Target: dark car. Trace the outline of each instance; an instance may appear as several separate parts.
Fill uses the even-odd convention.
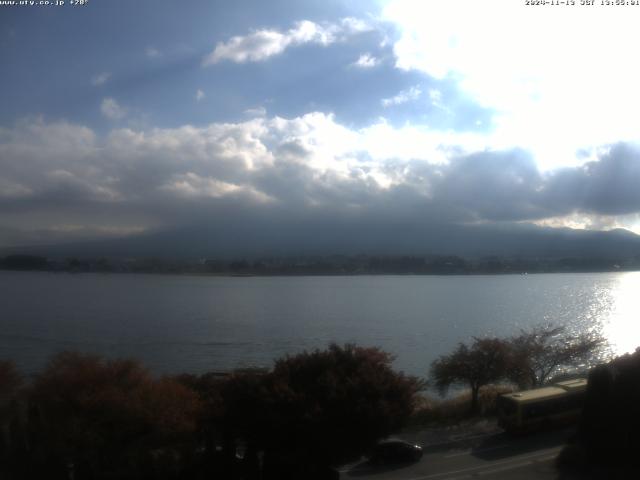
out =
[[[423,454],[423,450],[421,446],[417,445],[401,440],[392,439],[379,442],[374,449],[370,459],[371,463],[382,464],[392,464],[416,462],[420,460]]]

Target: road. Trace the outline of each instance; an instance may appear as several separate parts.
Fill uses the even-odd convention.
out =
[[[382,467],[363,462],[341,470],[342,479],[409,480],[456,480],[476,478],[527,480],[537,480],[558,479],[559,475],[554,466],[554,460],[572,432],[568,430],[545,432],[522,437],[512,437],[504,433],[481,436],[450,444],[429,447],[425,447],[425,453],[421,461],[414,464]],[[409,439],[420,443],[419,435]]]

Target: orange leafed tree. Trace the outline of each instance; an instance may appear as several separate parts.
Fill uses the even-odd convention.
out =
[[[148,371],[134,360],[106,360],[94,355],[65,352],[55,356],[34,382],[31,397],[33,405],[30,423],[35,432],[36,445],[62,463],[72,463],[80,470],[90,470],[92,474],[141,475],[141,469],[153,467],[153,457],[159,449],[166,453],[176,453],[181,445],[191,440],[200,406],[198,396],[185,386],[168,378],[154,379]]]

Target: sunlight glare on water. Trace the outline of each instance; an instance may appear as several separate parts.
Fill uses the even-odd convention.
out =
[[[617,284],[612,292],[614,300],[614,304],[609,317],[604,323],[603,328],[603,332],[608,340],[613,354],[620,355],[634,351],[640,344],[640,326],[638,319],[640,312],[640,272],[631,272],[619,275]]]

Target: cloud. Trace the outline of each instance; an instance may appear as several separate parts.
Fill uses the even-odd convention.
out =
[[[225,60],[237,63],[256,62],[263,61],[273,56],[283,53],[287,48],[311,43],[326,46],[358,33],[370,30],[370,26],[362,20],[351,18],[346,18],[336,23],[319,24],[308,20],[300,21],[294,24],[294,27],[284,32],[266,29],[256,30],[245,36],[235,36],[225,42],[219,42],[211,53],[204,57],[201,65],[209,66]]]
[[[146,47],[145,52],[146,56],[150,58],[158,58],[162,56],[162,52],[161,52],[157,49],[153,47]]]
[[[125,107],[120,106],[116,100],[109,97],[102,100],[100,107],[101,113],[106,117],[111,120],[118,120],[123,118],[127,115],[127,111]]]
[[[444,104],[442,98],[442,92],[436,89],[430,89],[428,92],[431,103],[434,106],[441,109],[448,110],[448,109]]]
[[[598,158],[578,167],[560,169],[548,175],[548,180],[544,187],[544,194],[545,202],[549,207],[555,204],[566,206],[566,210],[603,215],[621,215],[635,213],[640,211],[640,190],[637,186],[640,179],[640,148],[637,144],[619,143],[599,152]]]
[[[195,98],[197,102],[199,102],[204,99],[206,95],[205,94],[203,90],[199,89],[196,92]]]
[[[91,82],[93,86],[101,86],[105,84],[109,80],[111,76],[111,72],[103,72],[93,76],[91,79]]]
[[[400,105],[412,101],[417,100],[422,94],[421,90],[418,86],[414,86],[406,90],[403,90],[393,97],[381,99],[381,103],[383,107],[387,107]]]
[[[271,197],[261,192],[250,186],[243,186],[218,180],[214,178],[206,177],[202,177],[192,172],[188,172],[184,174],[176,174],[165,184],[158,187],[160,191],[168,192],[182,198],[212,198],[216,199],[228,196],[249,196],[256,202],[261,203],[273,201]]]
[[[5,179],[0,178],[0,198],[4,198],[6,199],[28,197],[34,192],[31,189],[19,183],[9,181]]]
[[[493,150],[478,148],[471,141],[463,148],[464,138],[407,126],[398,129],[383,122],[363,129],[352,129],[338,123],[333,116],[315,112],[292,118],[258,116],[243,122],[144,130],[120,127],[101,137],[85,126],[32,118],[0,131],[0,211],[4,229],[29,232],[58,228],[58,237],[64,234],[59,225],[73,225],[68,238],[81,231],[100,233],[101,229],[123,232],[195,223],[231,221],[238,216],[262,216],[275,224],[303,217],[310,228],[331,228],[332,222],[372,222],[380,226],[402,221],[405,226],[437,223],[536,222],[551,225],[574,225],[580,217],[583,226],[619,225],[636,220],[640,209],[640,145],[622,143],[599,149],[585,165],[541,172],[529,151],[521,149]]]
[[[159,189],[176,194],[179,196],[190,197],[198,196],[218,198],[237,191],[241,188],[234,184],[221,181],[211,178],[203,178],[191,172],[183,174],[178,174],[169,180],[166,184],[159,186]]]
[[[542,218],[550,215],[551,209],[541,203],[542,197],[539,193],[545,182],[531,155],[523,150],[515,150],[478,152],[454,158],[445,168],[440,169],[442,175],[434,179],[433,196],[450,209],[470,221],[518,221]],[[563,208],[559,204],[554,208]]]
[[[252,108],[248,109],[244,111],[245,115],[249,116],[250,117],[264,117],[267,113],[265,108],[262,106],[258,106],[260,107]]]
[[[379,61],[380,60],[368,53],[360,55],[360,56],[352,65],[356,67],[365,69],[369,68],[373,68],[379,64]]]

